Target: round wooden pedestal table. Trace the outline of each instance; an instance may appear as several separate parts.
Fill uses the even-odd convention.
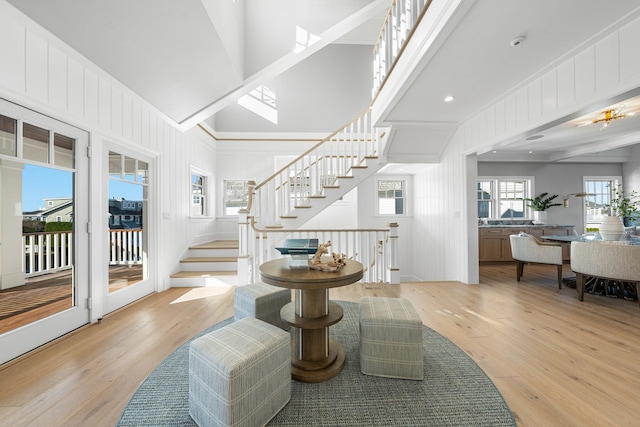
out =
[[[349,259],[346,265],[336,272],[325,272],[311,269],[289,268],[289,258],[280,258],[260,265],[261,280],[265,283],[294,290],[294,301],[284,306],[281,311],[281,317],[284,322],[294,328],[292,347],[292,378],[304,382],[321,382],[336,376],[343,368],[345,361],[345,352],[341,345],[329,337],[329,326],[337,323],[343,318],[343,311],[341,306],[329,300],[329,289],[355,283],[363,277],[363,266],[358,262]]]

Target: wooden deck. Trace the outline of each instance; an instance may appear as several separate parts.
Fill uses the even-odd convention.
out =
[[[52,315],[73,306],[72,296],[71,271],[65,271],[36,277],[27,280],[24,285],[0,291],[0,334]],[[142,266],[109,266],[109,293],[134,284],[142,280]]]

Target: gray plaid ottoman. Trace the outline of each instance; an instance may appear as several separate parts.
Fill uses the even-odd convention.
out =
[[[282,307],[291,301],[291,290],[270,285],[260,282],[242,286],[235,288],[234,315],[234,319],[237,320],[248,317],[254,317],[261,320],[287,330],[289,326],[283,323],[280,316],[280,311]]]
[[[245,318],[193,340],[189,347],[189,414],[199,426],[244,426],[249,427],[264,426],[287,404],[291,396],[291,334],[255,318]]]
[[[360,355],[361,373],[368,375],[408,379],[422,380],[424,376],[423,367],[423,327],[421,319],[409,300],[403,298],[361,297],[360,302]]]

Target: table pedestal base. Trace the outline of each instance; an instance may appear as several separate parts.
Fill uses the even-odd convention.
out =
[[[340,373],[345,363],[346,358],[346,354],[342,346],[335,340],[329,338],[329,355],[325,360],[317,361],[308,361],[297,359],[295,344],[292,349],[292,378],[298,381],[305,382],[321,382],[332,378]]]

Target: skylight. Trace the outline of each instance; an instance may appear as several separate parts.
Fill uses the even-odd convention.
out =
[[[321,40],[321,38],[309,32],[302,27],[296,26],[296,45],[294,51],[295,53],[299,53]]]
[[[241,97],[237,101],[239,105],[269,121],[274,124],[278,124],[278,114],[276,106],[276,93],[262,84],[248,94]]]

